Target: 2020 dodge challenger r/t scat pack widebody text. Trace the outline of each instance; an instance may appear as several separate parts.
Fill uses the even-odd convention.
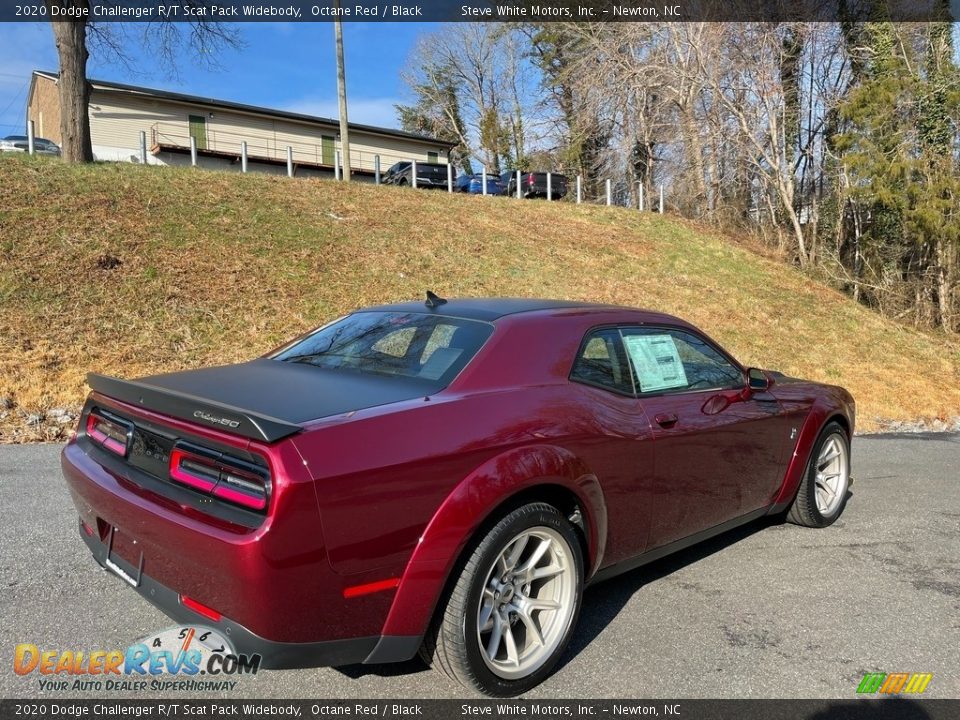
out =
[[[91,389],[76,437],[63,449],[62,468],[80,516],[80,534],[96,558],[175,620],[202,623],[229,637],[240,653],[260,653],[265,668],[397,662],[421,655],[467,686],[493,696],[513,696],[538,684],[551,671],[575,629],[585,584],[625,571],[761,516],[781,513],[802,526],[825,527],[841,515],[848,492],[855,403],[846,390],[744,367],[700,330],[670,315],[605,305],[526,299],[443,300],[430,293],[426,303],[403,303],[358,310],[252,362],[125,380],[90,374]]]

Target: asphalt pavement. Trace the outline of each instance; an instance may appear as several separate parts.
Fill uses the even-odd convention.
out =
[[[855,486],[843,517],[823,531],[761,521],[588,590],[577,633],[557,672],[527,698],[659,697],[664,698],[852,698],[864,672],[932,672],[926,697],[960,698],[960,436],[947,434],[857,436],[853,446]],[[59,471],[59,445],[0,446],[0,551],[0,689],[3,697],[101,696],[105,693],[41,691],[37,673],[21,677],[12,671],[14,645],[29,642],[43,649],[117,650],[172,623],[115,577],[99,569],[76,533],[76,516]],[[230,697],[299,698],[407,698],[464,697],[464,691],[416,660],[399,665],[271,671],[240,679]],[[146,697],[150,694],[111,693],[111,697]]]

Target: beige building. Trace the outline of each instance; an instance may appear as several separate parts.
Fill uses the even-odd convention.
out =
[[[287,173],[288,151],[292,156],[295,175],[332,176],[340,145],[338,120],[102,81],[93,80],[89,109],[92,143],[95,160],[140,162],[140,132],[146,132],[147,162],[153,164],[182,165],[191,163],[191,139],[196,146],[197,165],[217,169],[241,169],[242,142],[247,144],[248,170]],[[445,163],[453,143],[401,131],[350,123],[351,167],[359,179],[373,179],[377,157],[383,173],[396,161],[411,160]],[[60,107],[56,72],[34,71],[27,101],[27,120],[33,120],[36,135],[60,143]]]

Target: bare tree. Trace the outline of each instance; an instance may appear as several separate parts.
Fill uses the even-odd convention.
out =
[[[786,139],[788,114],[785,90],[780,72],[783,62],[784,46],[781,27],[770,24],[717,24],[724,32],[723,54],[705,55],[698,46],[694,48],[701,72],[714,98],[736,122],[751,155],[749,160],[757,175],[774,194],[778,202],[777,211],[785,218],[794,240],[800,265],[805,266],[809,258],[801,219],[795,204],[796,180],[793,149]]]
[[[128,64],[130,59],[124,49],[132,32],[125,25],[89,22],[89,0],[45,0],[47,8],[58,8],[57,17],[69,17],[69,9],[79,9],[85,12],[68,20],[50,20],[59,59],[59,78],[58,87],[61,109],[61,128],[63,159],[67,162],[93,162],[93,156],[88,112],[90,87],[87,77],[87,65],[91,48],[105,53],[107,57]],[[194,14],[197,20],[176,22],[168,21],[137,24],[140,42],[172,65],[177,48],[185,45],[193,50],[199,63],[216,64],[217,52],[222,48],[239,46],[239,38],[230,26],[206,19],[210,14]],[[207,0],[185,0],[182,4],[195,10],[208,5]]]
[[[422,37],[413,51],[409,67],[401,75],[416,97],[415,106],[399,106],[401,116],[411,120],[431,112],[427,104],[432,103],[442,111],[448,129],[455,133],[463,152],[481,160],[489,172],[499,173],[503,161],[514,162],[526,152],[524,146],[529,140],[529,117],[526,99],[530,90],[526,64],[513,28],[493,23],[453,23]]]

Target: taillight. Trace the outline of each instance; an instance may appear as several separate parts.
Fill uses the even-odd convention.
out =
[[[528,177],[528,184],[532,187],[535,183],[535,176],[532,172]]]
[[[212,491],[219,481],[219,470],[213,461],[209,463],[198,459],[192,454],[174,447],[170,455],[170,477],[180,483],[208,493]]]
[[[169,473],[172,480],[193,489],[250,509],[261,511],[266,508],[269,485],[269,474],[266,469],[231,456],[178,442],[170,453]]]
[[[124,458],[128,453],[133,430],[133,426],[129,423],[113,416],[97,408],[93,408],[87,416],[86,434],[94,443]]]
[[[214,496],[251,508],[261,510],[266,507],[266,488],[261,478],[233,470],[223,470],[220,475],[220,482],[213,490]]]

